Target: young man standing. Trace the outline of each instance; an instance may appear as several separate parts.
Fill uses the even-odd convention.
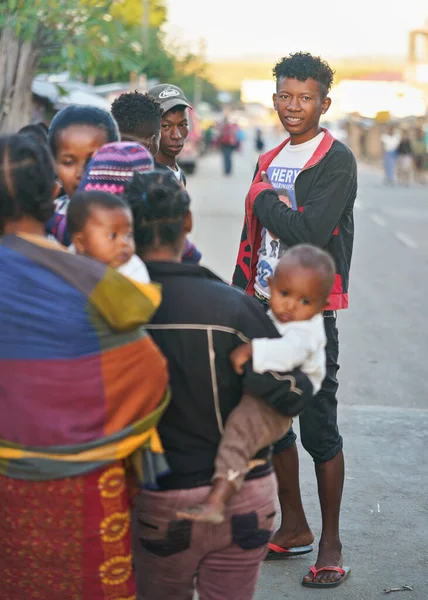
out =
[[[189,132],[189,116],[188,111],[191,106],[180,87],[168,84],[158,84],[149,90],[149,94],[159,102],[163,111],[161,122],[161,132],[160,147],[155,159],[155,167],[159,169],[168,169],[172,171],[179,182],[186,186],[186,178],[177,163],[177,158],[183,148],[184,144]]]
[[[327,374],[320,392],[314,397],[300,417],[301,443],[314,459],[322,517],[322,531],[316,564],[302,581],[303,585],[314,587],[340,586],[350,571],[343,566],[342,548],[339,533],[339,517],[344,478],[344,462],[341,437],[337,425],[337,408],[338,332],[336,326],[336,310],[348,308],[348,282],[354,235],[353,208],[357,190],[357,172],[355,158],[349,149],[319,126],[320,116],[326,113],[331,103],[328,95],[333,79],[333,71],[324,61],[307,53],[295,53],[281,60],[274,69],[277,85],[273,98],[274,106],[289,138],[278,147],[260,157],[254,179],[246,199],[245,223],[233,283],[243,288],[266,306],[269,299],[268,282],[285,247],[301,243],[311,243],[327,250],[335,259],[337,274],[328,308],[323,314],[327,340]],[[306,519],[302,504],[299,486],[298,457],[295,432],[291,431],[275,445],[274,463],[279,485],[279,496],[282,512],[282,522],[271,543],[268,559],[279,559],[311,551],[314,538]]]

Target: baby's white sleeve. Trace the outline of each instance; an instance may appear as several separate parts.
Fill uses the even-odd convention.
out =
[[[253,371],[260,374],[269,371],[288,372],[302,365],[316,348],[313,336],[309,335],[308,331],[296,329],[287,332],[283,337],[271,339],[267,338],[252,339]]]
[[[133,255],[129,261],[117,269],[121,274],[136,282],[141,283],[149,283],[151,282],[149,274],[147,268],[145,264],[137,255]]]

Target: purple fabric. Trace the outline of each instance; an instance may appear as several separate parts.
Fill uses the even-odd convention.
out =
[[[186,239],[186,242],[182,257],[182,263],[191,263],[198,264],[202,258],[202,254],[200,252],[192,242],[188,239]]]
[[[267,547],[274,523],[276,492],[276,477],[272,474],[261,478],[245,482],[240,492],[234,496],[227,506],[224,524],[214,525],[177,519],[176,512],[190,506],[198,505],[205,500],[209,491],[208,487],[156,492],[142,491],[136,499],[132,525],[135,567],[138,600],[155,600],[171,598],[191,599],[196,589],[200,598],[228,600],[253,597],[261,563],[266,555]]]
[[[114,142],[103,146],[95,153],[88,165],[86,171],[78,188],[77,192],[84,191],[97,190],[115,194],[119,194],[123,193],[125,184],[132,179],[134,171],[140,172],[151,171],[154,169],[154,161],[149,151],[143,146],[137,143],[131,142]]]

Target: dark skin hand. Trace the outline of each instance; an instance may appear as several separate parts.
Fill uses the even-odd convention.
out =
[[[252,357],[252,343],[245,343],[235,349],[231,352],[230,357],[234,371],[239,375],[244,375],[244,370],[245,365]]]
[[[282,194],[278,194],[278,198],[285,204],[290,208],[291,208],[291,202],[289,197]],[[270,184],[267,174],[264,170],[261,173],[261,182]]]

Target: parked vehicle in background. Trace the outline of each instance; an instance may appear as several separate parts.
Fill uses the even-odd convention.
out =
[[[201,125],[198,116],[194,110],[189,110],[189,133],[183,148],[178,158],[178,164],[186,174],[193,174],[197,166],[197,163],[202,153],[202,145],[203,143]]]

